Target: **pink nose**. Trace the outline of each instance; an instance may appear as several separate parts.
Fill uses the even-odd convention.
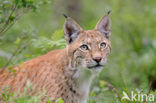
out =
[[[98,63],[101,61],[102,57],[96,57],[92,59]]]

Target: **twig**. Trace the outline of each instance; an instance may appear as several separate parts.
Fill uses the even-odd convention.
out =
[[[12,21],[12,24],[11,24],[7,27],[6,28],[3,32],[3,34],[9,30],[16,22],[17,21],[19,20],[21,16],[22,16],[31,9],[29,8],[25,10],[24,10],[20,13],[18,14],[20,14],[19,16],[17,13],[16,18],[13,23]]]
[[[31,9],[33,9],[31,7],[23,9],[21,13],[20,11],[19,14],[17,10],[16,13],[17,13],[13,22],[9,25],[10,19],[10,18],[15,10],[16,10],[17,4],[16,4],[13,9],[7,20],[4,25],[0,28],[0,35],[2,35],[7,31],[15,24],[17,20],[20,20],[18,19],[22,16]]]
[[[106,84],[106,85],[109,89],[110,90],[114,92],[120,99],[122,98],[118,91],[117,90],[113,85],[106,81],[105,80]]]
[[[22,47],[21,48],[22,44],[23,43],[19,44],[19,45],[15,51],[14,51],[12,55],[9,59],[7,63],[5,64],[4,68],[5,68],[12,62],[13,58],[23,51],[23,49],[29,45],[31,43],[25,42],[28,44],[26,44]]]
[[[8,66],[14,57],[15,56],[17,55],[20,48],[21,48],[21,43],[13,53],[12,55],[7,62],[4,67],[5,68]]]
[[[16,10],[17,4],[16,4],[12,10],[12,11],[9,16],[5,23],[1,28],[0,30],[0,34],[1,36],[7,27],[10,21],[10,18],[15,10]]]

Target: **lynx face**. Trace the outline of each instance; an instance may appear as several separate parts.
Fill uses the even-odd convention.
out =
[[[75,61],[80,64],[76,64],[78,65],[82,65],[84,68],[93,69],[98,69],[102,68],[105,64],[107,60],[107,58],[110,52],[110,44],[109,40],[104,37],[100,32],[93,30],[95,31],[91,30],[88,30],[90,31],[85,31],[80,34],[80,38],[78,38],[79,44],[77,44],[77,47],[75,52],[73,53]]]
[[[69,18],[66,20],[64,29],[65,33],[65,37],[68,45],[67,44],[68,49],[68,53],[74,63],[73,62],[74,67],[78,67],[79,66],[92,70],[97,70],[102,69],[105,64],[107,60],[107,58],[110,53],[111,46],[110,41],[110,20],[107,13],[107,15],[106,15],[100,19],[100,20],[97,24],[94,30],[83,30],[73,19]]]

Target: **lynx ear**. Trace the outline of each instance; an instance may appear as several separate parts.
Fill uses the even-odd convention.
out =
[[[108,40],[110,37],[110,30],[111,22],[109,16],[110,10],[106,15],[101,18],[96,25],[95,29],[102,33]]]
[[[72,18],[68,17],[65,15],[64,15],[66,19],[64,26],[64,33],[67,44],[69,44],[73,42],[78,36],[80,32],[81,30],[82,32],[82,28],[79,26],[80,25],[76,23]]]

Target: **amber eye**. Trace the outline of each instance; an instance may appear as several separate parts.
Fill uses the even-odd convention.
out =
[[[84,44],[79,47],[83,50],[89,50],[89,47],[85,44]]]
[[[105,48],[106,47],[106,43],[104,42],[103,41],[100,45],[101,48]]]

